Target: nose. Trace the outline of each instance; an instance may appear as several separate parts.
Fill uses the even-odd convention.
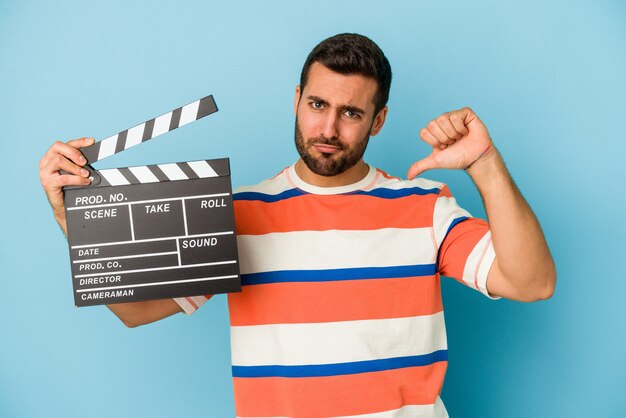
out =
[[[339,119],[337,113],[330,111],[332,112],[325,112],[323,122],[322,120],[321,130],[320,134],[324,137],[330,139],[335,139],[339,137],[338,127]]]

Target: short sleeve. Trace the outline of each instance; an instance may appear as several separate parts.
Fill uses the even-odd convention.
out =
[[[190,315],[195,312],[198,308],[212,297],[212,295],[202,295],[200,296],[196,296],[176,298],[172,299],[184,310],[185,314]]]
[[[433,224],[434,234],[438,249],[438,269],[441,274],[453,278],[493,299],[500,299],[489,295],[487,289],[487,276],[495,258],[495,253],[493,247],[488,223],[481,219],[474,218],[466,211],[459,206],[447,187],[444,185],[435,204]]]

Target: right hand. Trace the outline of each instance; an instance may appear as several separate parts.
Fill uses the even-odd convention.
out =
[[[86,137],[69,141],[65,143],[58,141],[51,146],[40,161],[39,166],[39,177],[53,211],[55,218],[65,233],[66,227],[63,187],[70,185],[85,186],[90,183],[89,176],[89,172],[83,167],[87,162],[79,149],[93,144],[95,139]],[[59,170],[63,170],[70,174],[61,174]]]

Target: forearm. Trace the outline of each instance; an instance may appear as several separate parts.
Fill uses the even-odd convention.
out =
[[[489,275],[488,284],[489,291],[496,295],[518,300],[535,300],[550,297],[554,289],[556,277],[554,263],[539,223],[532,210],[521,194],[507,170],[500,154],[495,147],[467,170],[477,187],[483,200],[491,230],[493,244],[496,255],[496,262]]]
[[[67,225],[64,206],[60,211],[58,210],[54,210],[53,208],[53,214],[54,216],[56,221],[66,237],[67,237]]]

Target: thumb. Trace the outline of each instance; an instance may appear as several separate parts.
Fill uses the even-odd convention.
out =
[[[407,175],[408,180],[412,180],[419,175],[424,172],[428,170],[438,168],[438,164],[434,161],[433,154],[431,154],[425,158],[414,163],[409,169]]]

